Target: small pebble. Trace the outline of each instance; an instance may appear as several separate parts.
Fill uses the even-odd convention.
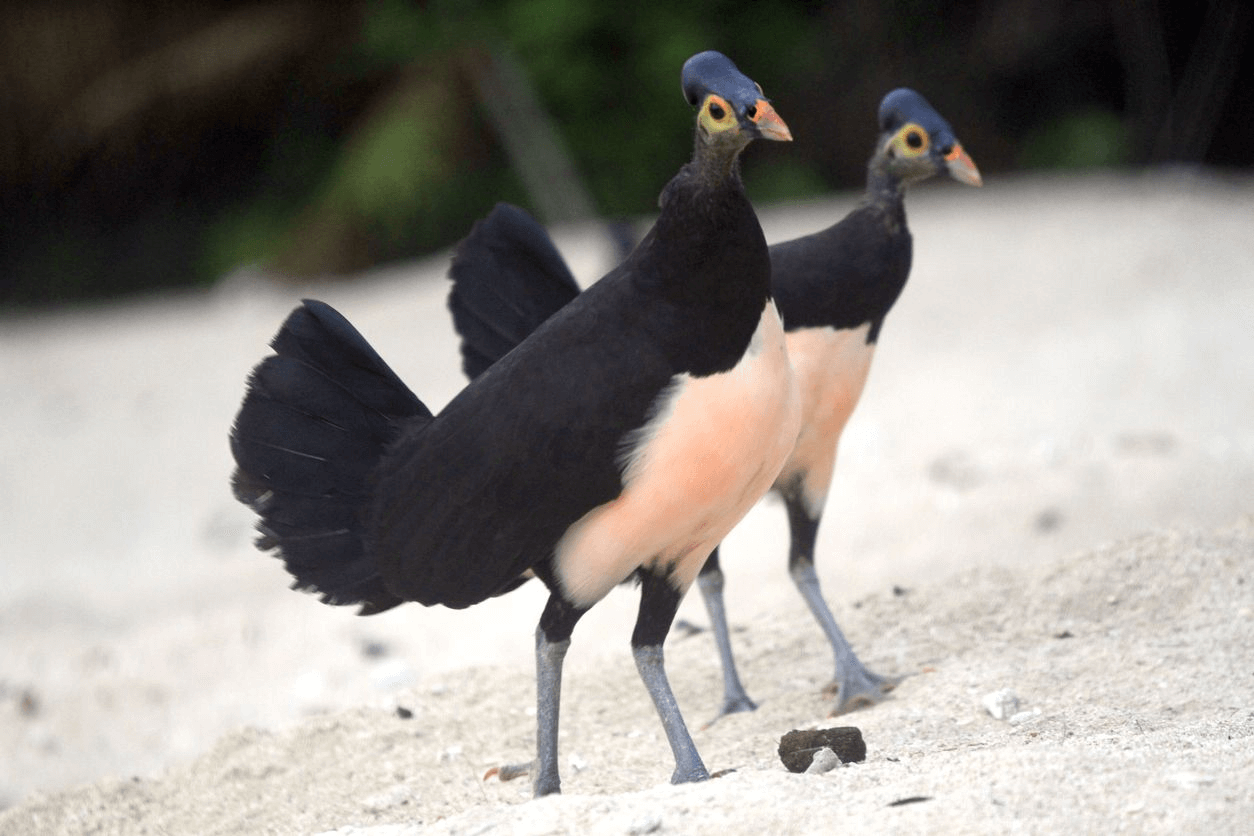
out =
[[[630,836],[642,836],[660,831],[662,825],[661,817],[655,814],[646,814],[632,821],[627,831]]]
[[[812,762],[809,767],[805,770],[805,774],[824,774],[843,764],[840,759],[831,748],[825,747],[814,753]]]
[[[1019,711],[1020,700],[1011,688],[1004,688],[985,695],[982,700],[983,706],[994,719],[1005,720]]]
[[[378,812],[391,808],[404,805],[417,798],[412,789],[405,784],[398,784],[386,790],[374,794],[363,800],[362,804],[367,810]]]

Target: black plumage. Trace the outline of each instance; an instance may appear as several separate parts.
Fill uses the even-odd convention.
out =
[[[579,287],[561,255],[546,235],[535,237],[537,224],[528,214],[507,204],[500,204],[487,219],[477,222],[468,239],[472,244],[461,244],[454,267],[472,275],[492,277],[492,281],[476,285],[472,294],[465,285],[454,285],[448,300],[449,308],[465,330],[461,344],[464,374],[472,380],[524,339],[541,323],[579,293]]]
[[[275,353],[261,362],[251,374],[245,399],[230,434],[231,450],[237,465],[233,478],[234,495],[260,514],[258,548],[279,550],[297,589],[319,592],[325,604],[360,605],[362,614],[378,614],[403,602],[386,588],[365,543],[364,514],[371,497],[371,472],[405,424],[425,424],[432,416],[347,320],[324,303],[309,300],[290,314],[272,343]]]
[[[788,334],[788,344],[802,394],[803,424],[795,451],[773,487],[785,500],[791,532],[789,572],[831,643],[837,670],[829,688],[838,697],[837,711],[876,699],[895,682],[868,671],[854,654],[821,595],[813,565],[814,545],[841,432],[858,400],[884,320],[904,288],[911,267],[912,241],[905,217],[904,196],[906,185],[943,173],[972,186],[981,182],[977,168],[958,142],[949,124],[916,92],[902,88],[884,97],[879,110],[879,137],[868,165],[867,192],[858,207],[829,229],[771,246],[772,288]],[[499,206],[461,247],[450,271],[454,296],[489,295],[502,289],[496,282],[502,268],[537,263],[532,253],[544,253],[545,263],[553,263],[552,244],[542,227],[516,207]],[[484,306],[472,313],[465,306],[451,308],[465,356],[475,355],[477,365],[492,357],[475,336],[493,321],[511,333],[528,333],[558,309],[537,303],[569,303],[578,292],[569,281],[559,287],[548,277],[537,281],[550,292],[533,298],[531,307],[502,304]],[[723,713],[754,709],[734,667],[722,596],[723,580],[717,548],[704,565],[699,581],[712,620],[724,672]],[[499,270],[491,275],[476,270],[477,251],[492,249]],[[503,217],[509,218],[511,248],[501,247],[492,232]],[[526,289],[527,281],[503,286],[511,293]]]
[[[292,314],[273,343],[276,354],[257,366],[232,433],[236,495],[260,514],[261,547],[278,549],[299,588],[315,590],[330,604],[360,604],[367,614],[407,601],[463,608],[505,591],[533,572],[552,592],[537,629],[538,710],[536,794],[558,792],[557,719],[562,661],[576,622],[609,588],[634,576],[642,581],[641,610],[631,644],[638,668],[666,729],[676,758],[675,782],[708,778],[666,682],[660,648],[681,598],[706,555],[685,549],[705,526],[729,531],[782,466],[797,430],[797,405],[778,315],[769,296],[769,263],[764,238],[738,177],[738,154],[754,137],[791,138],[757,87],[718,52],[695,55],[683,68],[683,93],[699,109],[694,157],[661,193],[661,214],[651,231],[623,264],[548,320],[432,416],[343,318],[322,303],[307,302]],[[711,442],[669,416],[697,414],[746,361],[764,393],[756,426],[729,439],[755,467],[714,475],[712,499],[667,517],[665,503],[651,501],[687,478],[653,462],[656,456],[680,468],[699,468]],[[715,396],[709,403],[717,422],[729,398]],[[513,333],[489,326],[478,336],[494,339]],[[663,532],[657,542],[619,531]],[[729,505],[720,498],[726,494],[749,499]],[[495,270],[490,254],[475,264]],[[477,299],[467,299],[462,309],[476,311]],[[777,348],[763,363],[763,344]]]

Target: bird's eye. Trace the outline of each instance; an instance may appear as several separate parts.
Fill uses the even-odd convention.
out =
[[[891,145],[896,153],[907,158],[914,158],[920,156],[928,151],[931,140],[929,134],[921,125],[914,123],[906,123],[892,136]]]
[[[745,114],[748,118],[752,120],[756,117],[757,110],[755,105],[751,105],[746,108]]]
[[[735,132],[738,125],[737,119],[730,118],[733,111],[726,99],[711,93],[707,98],[698,120],[702,129],[709,136],[715,133]]]

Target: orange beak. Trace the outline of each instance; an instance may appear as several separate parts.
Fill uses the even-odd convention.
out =
[[[755,114],[751,120],[756,126],[761,137],[766,139],[780,141],[792,141],[792,136],[787,126],[774,109],[765,99],[759,99],[755,104]]]
[[[965,151],[960,144],[955,143],[951,151],[944,157],[949,175],[954,179],[965,184],[978,187],[982,185],[982,178],[976,165],[970,156]]]

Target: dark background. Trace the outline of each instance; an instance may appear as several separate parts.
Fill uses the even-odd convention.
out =
[[[679,66],[694,51],[719,48],[762,85],[797,138],[789,148],[749,149],[744,170],[751,197],[766,202],[859,188],[873,140],[878,99],[896,85],[918,88],[949,120],[987,178],[1024,170],[1200,164],[1231,171],[1254,166],[1254,67],[1249,46],[1253,16],[1242,0],[1186,3],[1013,1],[901,3],[688,0],[654,5],[557,0],[422,3],[398,0],[159,3],[117,0],[50,3],[9,0],[0,13],[0,308],[15,309],[121,296],[163,287],[206,285],[244,263],[296,276],[343,273],[449,246],[499,199],[523,203],[549,222],[650,213],[663,184],[690,155],[691,116],[679,93]]]

